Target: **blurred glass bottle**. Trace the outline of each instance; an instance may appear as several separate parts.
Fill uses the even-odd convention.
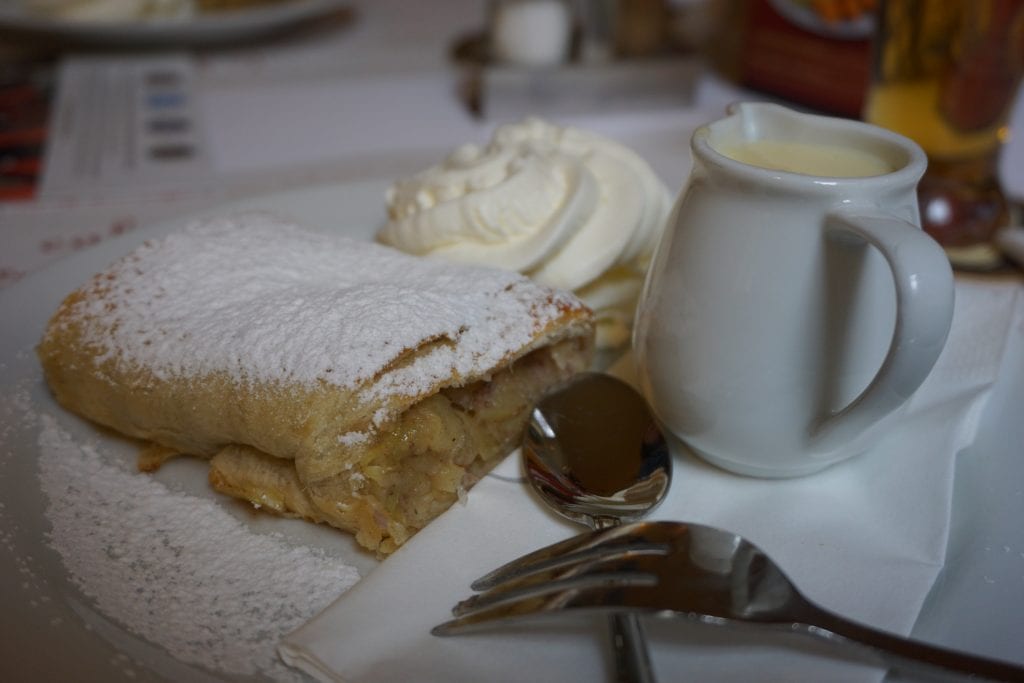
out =
[[[1008,221],[1007,205],[998,183],[997,161],[1000,148],[1009,138],[1007,120],[1024,68],[1024,0],[883,0],[879,6],[871,82],[865,104],[864,119],[912,138],[921,145],[929,156],[929,169],[919,187],[923,227],[945,248],[955,266],[985,270],[999,265],[1000,258],[991,241],[994,232]]]

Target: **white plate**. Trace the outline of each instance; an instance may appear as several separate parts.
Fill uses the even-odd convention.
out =
[[[27,394],[33,411],[53,415],[75,438],[96,440],[105,451],[130,453],[127,446],[61,411],[49,396],[32,350],[46,321],[61,299],[95,272],[146,239],[182,226],[184,218],[138,231],[67,258],[0,292],[0,426],[0,650],[0,669],[5,680],[144,681],[172,680],[213,681],[218,678],[188,665],[136,637],[92,605],[71,582],[57,553],[45,539],[49,527],[35,462],[39,452],[36,427],[19,424],[11,405]],[[915,636],[982,654],[1020,661],[1020,635],[1024,630],[1024,462],[1021,456],[1024,428],[1019,409],[1024,405],[1024,349],[1017,334],[986,414],[977,443],[959,458],[952,534],[947,565],[915,628]],[[309,188],[249,200],[204,213],[220,213],[230,208],[270,208],[311,226],[369,239],[382,219],[385,183],[376,182]],[[366,572],[377,564],[341,533],[299,522],[259,516],[247,519],[256,533],[284,530],[296,542],[317,546]],[[204,487],[204,464],[184,459],[156,475],[168,484],[238,509]]]
[[[79,442],[97,440],[105,456],[131,459],[133,447],[94,428],[59,408],[46,388],[33,350],[47,321],[64,296],[101,269],[146,240],[182,227],[192,217],[184,217],[136,231],[66,258],[0,292],[0,475],[0,635],[0,679],[11,681],[74,681],[82,683],[113,683],[117,681],[211,681],[217,678],[174,659],[161,649],[141,640],[97,609],[72,583],[59,556],[45,539],[50,527],[36,464],[38,427],[21,423],[25,396],[31,401],[30,412],[57,417],[59,426]],[[232,209],[269,209],[314,228],[370,239],[383,219],[385,182],[368,182],[311,188],[242,201],[197,215],[219,214]],[[206,487],[204,463],[183,458],[155,475],[171,487],[218,502],[258,533],[282,532],[297,543],[317,547],[366,573],[378,564],[374,558],[358,549],[350,537],[324,527],[262,515],[252,516]]]
[[[112,47],[205,45],[237,41],[259,37],[340,11],[349,5],[348,0],[293,0],[261,7],[205,14],[184,20],[163,19],[111,22],[86,22],[47,18],[25,11],[18,2],[7,0],[0,3],[0,29],[73,43]]]

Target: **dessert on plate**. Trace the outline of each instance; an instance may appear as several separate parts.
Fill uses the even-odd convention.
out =
[[[82,22],[161,21],[185,20],[200,14],[224,12],[285,3],[294,0],[23,0],[25,10],[29,13],[62,20]]]
[[[60,405],[147,444],[140,457],[141,469],[156,469],[166,458],[181,454],[209,458],[212,487],[276,513],[299,516],[352,532],[361,545],[385,556],[466,493],[485,472],[518,443],[532,404],[550,387],[587,366],[592,348],[593,315],[577,298],[509,272],[412,257],[385,246],[309,231],[264,212],[247,212],[199,222],[134,251],[67,296],[50,321],[38,349],[47,382]]]
[[[387,193],[388,222],[377,235],[380,241],[416,255],[431,255],[458,262],[480,264],[522,272],[542,284],[573,291],[596,312],[598,348],[615,348],[627,343],[642,280],[673,203],[668,190],[643,159],[623,144],[577,128],[559,126],[537,118],[528,118],[521,122],[498,127],[487,146],[468,144],[457,148],[441,163],[394,183]]]
[[[191,17],[195,10],[192,0],[24,0],[25,10],[30,13],[60,20],[94,23],[145,20],[179,20]]]

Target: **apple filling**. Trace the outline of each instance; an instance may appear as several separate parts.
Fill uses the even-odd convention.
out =
[[[532,406],[549,388],[583,369],[589,342],[577,337],[531,352],[485,381],[478,381],[463,387],[447,388],[415,404],[370,437],[339,444],[337,471],[329,477],[302,483],[293,461],[268,455],[250,447],[234,445],[226,447],[211,459],[210,480],[215,489],[279,514],[297,516],[350,531],[362,545],[384,556],[391,553],[414,533],[454,503],[519,442]]]

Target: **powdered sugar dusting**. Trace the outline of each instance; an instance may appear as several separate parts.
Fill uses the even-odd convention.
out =
[[[108,463],[94,447],[74,441],[51,416],[41,415],[39,478],[50,503],[46,514],[52,525],[50,543],[59,552],[73,582],[96,603],[100,611],[123,624],[129,631],[163,647],[179,660],[225,674],[251,675],[262,674],[284,682],[302,678],[278,660],[275,648],[281,636],[302,624],[358,580],[358,571],[316,549],[288,544],[282,537],[254,533],[212,501],[172,491],[156,480]]]
[[[343,434],[338,437],[338,443],[348,446],[362,444],[368,442],[371,436],[368,432],[354,431]]]
[[[193,376],[225,370],[242,380],[277,381],[308,384],[320,381],[350,389],[377,376],[406,351],[431,341],[459,342],[458,354],[450,344],[439,344],[377,385],[374,393],[419,395],[441,378],[477,374],[522,346],[565,307],[581,305],[566,295],[550,293],[517,274],[411,257],[379,245],[308,231],[263,212],[250,212],[197,223],[158,242],[145,245],[91,283],[92,295],[76,303],[73,314],[86,322],[84,342],[97,345],[120,363],[150,368],[158,377]],[[109,316],[103,325],[93,323],[98,316]]]

